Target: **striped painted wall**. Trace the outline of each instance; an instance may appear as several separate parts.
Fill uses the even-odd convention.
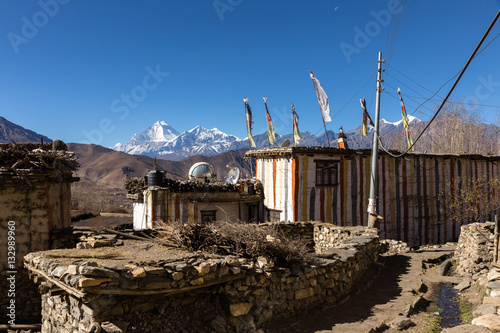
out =
[[[294,200],[293,167],[294,163],[293,159],[276,157],[276,158],[261,159],[257,161],[256,172],[256,178],[262,181],[264,189],[264,204],[268,209],[277,210],[281,210],[280,220],[285,221],[294,221],[293,209],[294,205]]]
[[[488,179],[500,176],[500,157],[422,155],[414,154],[408,155],[404,158],[395,158],[382,153],[379,157],[377,211],[384,219],[380,227],[381,238],[391,238],[407,242],[410,246],[458,240],[460,225],[450,220],[442,206],[444,202],[437,199],[442,192],[451,197],[462,187],[474,179],[484,177]],[[256,151],[250,157],[257,157],[257,170],[256,177],[262,181],[265,193],[264,203],[267,208],[281,210],[281,221],[321,221],[343,226],[367,225],[367,205],[370,182],[370,157],[366,151],[347,151],[343,154],[337,153],[300,153],[299,147],[291,147],[288,155],[281,154],[273,155],[269,148],[261,157]],[[316,160],[338,160],[338,186],[316,186]],[[494,216],[487,216],[485,220],[491,220]]]

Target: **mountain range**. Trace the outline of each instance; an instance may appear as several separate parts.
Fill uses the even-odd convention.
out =
[[[180,133],[164,121],[159,120],[142,132],[136,134],[128,141],[124,143],[119,143],[112,147],[114,150],[136,155],[156,156],[162,159],[178,161],[194,155],[213,156],[228,151],[248,148],[248,138],[242,139],[222,132],[216,128],[209,129],[199,126],[187,131]],[[348,138],[348,143],[350,148],[371,147],[371,135],[361,142],[361,126],[345,133]],[[321,133],[317,136],[309,132],[302,132],[300,146],[327,146],[328,144],[325,134]],[[381,118],[380,123],[380,134],[398,134],[398,129],[402,130],[403,126],[402,120],[396,123],[391,123]],[[267,133],[253,135],[258,149],[268,147]],[[282,135],[276,133],[276,139],[279,144],[286,140],[293,140],[292,134]],[[336,146],[337,134],[332,131],[328,131],[328,136],[330,140],[330,146]],[[409,116],[409,122],[413,125],[423,122],[417,118]],[[374,129],[368,126],[369,133]]]
[[[11,122],[4,118],[0,116],[0,143],[12,143],[12,141],[19,142],[40,142],[42,137],[44,142],[51,142],[53,141],[46,136],[42,135]]]
[[[79,160],[80,166],[76,172],[76,176],[80,177],[81,182],[91,182],[100,185],[112,187],[117,189],[122,188],[125,180],[131,178],[145,176],[149,170],[153,169],[154,162],[152,157],[141,155],[131,155],[93,144],[68,143],[68,149],[74,151]],[[250,161],[245,159],[244,156],[246,149],[234,150],[210,157],[198,155],[190,157],[181,161],[176,161],[157,159],[157,166],[158,170],[165,170],[169,179],[184,180],[188,178],[188,171],[193,164],[199,162],[207,162],[212,165],[219,179],[224,179],[230,169],[226,167],[229,164],[239,168],[247,178],[251,176],[250,171],[251,170]]]
[[[209,129],[197,126],[190,130],[180,133],[164,121],[158,121],[143,132],[136,134],[128,141],[122,144],[118,143],[113,148],[114,150],[136,155],[157,156],[163,159],[166,159],[179,161],[191,156],[197,155],[212,156],[227,151],[244,148],[246,140],[242,140],[233,135],[229,135],[218,130],[217,128]]]
[[[252,173],[251,161],[243,159],[248,147],[248,140],[224,133],[215,128],[210,130],[197,126],[191,130],[180,133],[163,121],[158,121],[146,130],[133,136],[131,140],[123,144],[119,144],[112,149],[96,145],[69,143],[68,148],[76,153],[81,165],[75,174],[83,181],[123,189],[123,183],[127,178],[144,176],[153,166],[153,155],[163,158],[157,161],[158,169],[167,171],[167,177],[174,179],[186,179],[188,170],[194,163],[203,161],[212,164],[219,179],[223,179],[229,169],[225,166],[231,164],[239,168],[245,177],[250,177]],[[440,153],[451,151],[469,153],[477,150],[479,145],[490,144],[491,148],[483,149],[484,154],[496,154],[497,139],[500,128],[491,124],[482,124],[454,127],[451,118],[436,119],[436,125],[430,128],[418,144],[419,151],[424,152],[429,151]],[[22,127],[0,117],[0,142],[39,142],[42,136],[45,142],[52,142],[49,138]],[[380,132],[386,148],[404,150],[406,146],[402,121],[393,123],[380,119]],[[372,135],[365,136],[361,142],[361,126],[346,132],[349,148],[369,148],[372,144]],[[325,134],[321,133],[317,136],[309,132],[302,132],[300,146],[327,146]],[[427,123],[409,115],[409,121],[415,138]],[[253,136],[258,148],[268,147],[267,133]],[[282,143],[285,139],[292,140],[292,134],[282,135],[276,134],[277,142]],[[332,131],[328,131],[332,148],[336,146],[336,134]],[[368,131],[373,133],[373,128],[368,125]]]

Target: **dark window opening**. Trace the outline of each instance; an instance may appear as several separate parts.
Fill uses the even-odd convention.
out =
[[[268,221],[271,222],[280,222],[280,215],[282,211],[282,210],[269,209]]]
[[[316,186],[329,186],[338,185],[338,161],[333,161],[316,161]]]
[[[210,223],[216,221],[216,210],[208,210],[206,211],[201,211],[201,222],[204,223]]]

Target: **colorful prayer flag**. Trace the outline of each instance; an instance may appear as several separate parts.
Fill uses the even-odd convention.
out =
[[[267,128],[268,140],[270,145],[277,145],[276,139],[275,137],[275,133],[272,121],[271,116],[268,110],[267,103],[267,97],[263,97],[265,105],[266,117]]]
[[[398,89],[398,93],[400,97],[400,102],[401,104],[403,121],[408,147],[411,148],[411,151],[414,151],[413,142],[409,125],[407,117],[407,115],[402,96],[400,90],[399,86]]]
[[[249,144],[250,147],[256,147],[256,145],[251,132],[251,128],[253,123],[252,118],[253,117],[251,109],[249,105],[249,101],[248,98],[244,98],[245,106],[246,120],[248,136]]]
[[[292,117],[293,129],[293,133],[294,145],[297,145],[301,139],[299,130],[298,125],[299,118],[296,112],[295,111],[294,105],[292,102]]]
[[[367,111],[366,107],[366,103],[365,98],[361,99],[360,98],[361,107],[363,112],[362,119],[362,135],[365,136],[368,134],[367,123],[368,120],[370,124],[372,126],[374,126],[374,124],[372,120]]]
[[[319,105],[322,115],[324,123],[325,122],[331,122],[331,118],[329,114],[330,112],[329,105],[329,101],[327,96],[319,81],[314,77],[314,73],[310,70],[310,76],[313,82],[313,83],[316,93]]]

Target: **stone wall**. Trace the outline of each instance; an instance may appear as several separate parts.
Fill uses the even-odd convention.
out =
[[[493,259],[494,233],[494,222],[486,222],[484,223],[473,223],[461,226],[461,230],[460,235],[455,253],[455,259],[458,263],[456,273],[463,276],[472,276],[473,278],[482,271],[486,274]]]
[[[340,245],[346,240],[352,237],[361,235],[367,232],[376,233],[375,229],[371,229],[366,227],[361,226],[353,227],[341,227],[330,224],[319,223],[315,223],[314,226],[314,232],[313,230],[315,249],[316,253],[320,253],[328,251],[332,248],[338,247]]]
[[[101,326],[102,332],[177,332],[182,331],[249,332],[254,331],[271,319],[292,316],[297,313],[323,305],[339,302],[347,296],[354,284],[370,266],[378,261],[379,243],[378,237],[371,235],[359,235],[341,242],[340,247],[330,251],[328,258],[319,258],[316,264],[291,267],[274,267],[273,263],[262,257],[253,260],[231,256],[214,258],[189,257],[184,260],[142,266],[118,263],[111,260],[106,262],[74,261],[60,258],[59,252],[52,256],[51,251],[32,253],[25,257],[25,263],[32,272],[45,280],[45,292],[42,297],[43,332],[91,332]],[[142,257],[142,253],[138,250],[137,257]]]
[[[71,198],[70,182],[77,180],[71,176],[77,162],[74,153],[66,151],[64,143],[58,141],[53,144],[0,144],[0,254],[0,313],[0,324],[8,323],[11,319],[15,318],[15,323],[20,324],[34,322],[40,322],[40,299],[36,285],[30,282],[27,271],[23,266],[23,257],[30,252],[51,249],[55,240],[51,235],[51,231],[71,226],[70,212]],[[11,300],[15,300],[15,309],[6,310],[7,306],[11,306]],[[7,314],[15,313],[15,317],[7,317]]]
[[[339,247],[346,240],[355,236],[358,236],[366,234],[376,235],[377,233],[376,229],[369,228],[361,226],[351,227],[342,227],[326,223],[310,222],[278,222],[276,223],[268,222],[259,225],[272,225],[282,231],[290,237],[298,237],[304,241],[307,245],[317,253],[329,252],[333,248]]]
[[[314,228],[315,223],[307,222],[267,222],[259,224],[260,225],[269,226],[273,226],[277,228],[283,232],[290,237],[295,238],[300,238],[306,243],[309,248],[314,249],[314,245],[315,237],[314,238],[315,226]]]

